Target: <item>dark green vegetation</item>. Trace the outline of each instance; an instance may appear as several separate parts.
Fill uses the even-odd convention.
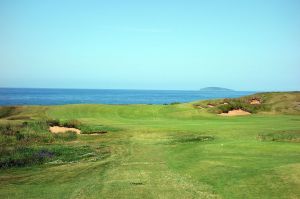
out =
[[[0,108],[0,148],[1,152],[0,171],[0,198],[168,198],[300,198],[300,92],[292,93],[263,93],[236,99],[224,99],[167,105],[81,105],[4,107]],[[56,134],[51,134],[48,130],[48,126],[61,126],[79,128],[82,132],[81,136],[71,132]],[[229,117],[220,116],[216,114],[239,108],[254,113],[247,116]],[[250,104],[252,99],[260,100],[261,104]]]

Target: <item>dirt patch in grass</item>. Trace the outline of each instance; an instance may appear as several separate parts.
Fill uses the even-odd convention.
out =
[[[50,132],[55,133],[63,133],[71,131],[72,132],[76,132],[74,133],[79,134],[82,132],[78,129],[74,128],[63,127],[57,126],[51,126],[53,127],[49,127]]]
[[[261,101],[258,99],[255,98],[250,100],[250,104],[255,105],[261,104]]]
[[[232,110],[227,113],[222,113],[218,115],[225,116],[238,116],[249,115],[252,113],[243,110],[241,109],[235,109],[237,110]]]

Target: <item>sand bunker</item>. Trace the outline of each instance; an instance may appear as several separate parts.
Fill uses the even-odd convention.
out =
[[[250,102],[250,104],[254,105],[259,104],[261,104],[260,100],[256,99],[252,99]]]
[[[225,116],[240,116],[244,115],[248,115],[252,114],[248,112],[241,109],[236,109],[238,110],[232,110],[227,113],[222,113],[218,115]]]
[[[216,106],[212,104],[208,104],[206,105],[210,108],[214,107]]]
[[[75,128],[70,128],[57,126],[53,126],[49,128],[50,132],[55,133],[64,133],[68,131],[70,131],[74,132],[78,134],[82,133],[81,132],[80,130]]]

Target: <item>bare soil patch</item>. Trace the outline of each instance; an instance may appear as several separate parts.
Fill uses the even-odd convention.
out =
[[[245,115],[249,115],[252,113],[243,110],[241,109],[235,109],[237,110],[232,110],[227,113],[222,113],[218,115],[225,116],[240,116]]]
[[[250,104],[254,105],[261,104],[261,101],[258,99],[251,99]]]
[[[55,133],[64,133],[70,131],[74,132],[78,134],[82,133],[81,132],[79,129],[73,128],[63,127],[57,126],[53,126],[49,128],[50,132]]]

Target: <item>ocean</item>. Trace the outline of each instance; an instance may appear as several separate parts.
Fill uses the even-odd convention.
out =
[[[187,102],[199,100],[221,98],[231,98],[249,95],[255,93],[254,91],[195,91],[173,90],[130,90],[96,89],[53,89],[9,88],[0,88],[0,105],[4,106],[15,105],[52,105],[75,104],[166,104],[174,102]]]

